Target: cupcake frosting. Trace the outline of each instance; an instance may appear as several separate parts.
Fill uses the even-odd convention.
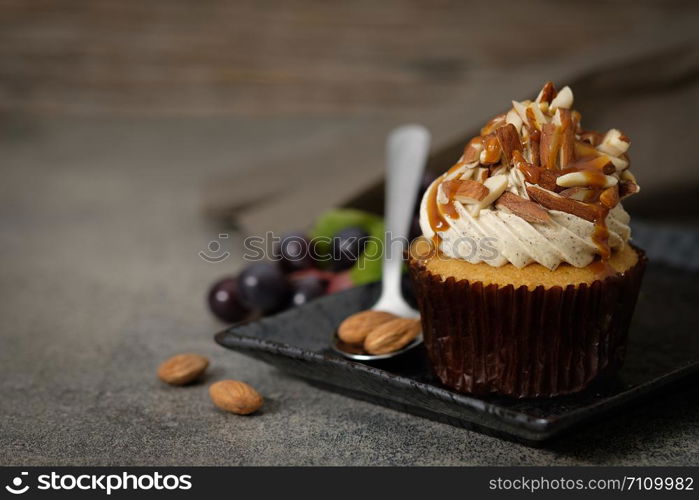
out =
[[[553,270],[564,262],[577,267],[588,266],[597,256],[606,261],[614,250],[622,249],[630,237],[629,217],[620,202],[640,190],[629,169],[629,138],[615,128],[604,134],[582,129],[580,113],[572,109],[573,95],[568,86],[557,92],[549,81],[534,101],[513,102],[509,111],[492,119],[466,146],[463,154],[455,165],[432,183],[423,197],[420,210],[420,224],[424,236],[435,241],[443,255],[473,263],[484,262],[494,267],[510,263],[519,268],[535,262]]]

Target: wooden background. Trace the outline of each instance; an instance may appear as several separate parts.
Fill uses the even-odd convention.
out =
[[[599,55],[621,46],[650,44],[689,36],[696,26],[698,3],[690,1],[608,1],[564,2],[549,0],[491,2],[374,0],[334,1],[302,0],[153,0],[149,1],[73,0],[1,0],[0,5],[0,108],[41,113],[276,116],[283,115],[387,115],[457,103],[471,85],[490,75],[506,78],[522,67],[545,69],[563,60]]]
[[[679,175],[699,185],[698,170],[691,165],[698,99],[699,57],[696,29],[699,18],[699,3],[690,1],[657,2],[592,0],[582,3],[547,0],[491,2],[376,0],[335,1],[109,0],[0,0],[0,112],[8,134],[19,127],[51,130],[56,120],[68,119],[76,129],[122,120],[124,132],[139,130],[142,156],[169,156],[159,136],[170,127],[190,129],[187,138],[192,159],[190,179],[200,194],[203,212],[227,224],[231,216],[249,231],[282,230],[307,224],[322,210],[352,200],[381,181],[384,136],[401,122],[422,122],[432,131],[435,153],[443,152],[434,168],[446,169],[461,142],[482,122],[509,105],[509,99],[531,97],[545,80],[574,84],[586,125],[600,128],[621,127],[633,140],[634,167],[647,194],[672,188]],[[126,168],[140,152],[129,150],[114,158],[118,168]],[[144,168],[165,174],[173,165],[153,160]],[[92,141],[109,144],[110,136],[98,136]]]

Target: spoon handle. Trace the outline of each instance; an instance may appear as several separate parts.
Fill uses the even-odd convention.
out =
[[[400,286],[404,252],[406,248],[409,228],[429,149],[430,133],[421,125],[404,125],[394,130],[389,136],[387,142],[387,161],[385,207],[386,234],[384,240],[382,292],[377,308],[390,309],[395,312],[400,310],[413,311],[403,300]]]

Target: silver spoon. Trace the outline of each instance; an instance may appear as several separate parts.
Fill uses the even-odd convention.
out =
[[[386,231],[382,264],[382,291],[379,299],[371,309],[389,312],[401,317],[414,318],[419,317],[419,312],[409,306],[402,295],[401,286],[401,278],[404,252],[406,248],[409,227],[419,187],[428,155],[430,136],[428,131],[420,125],[404,125],[392,131],[388,138],[386,149],[387,154],[385,204],[385,219]],[[335,335],[332,346],[335,351],[348,358],[361,361],[370,361],[390,358],[401,354],[421,344],[423,340],[421,335],[401,350],[379,355],[372,355],[346,345]]]

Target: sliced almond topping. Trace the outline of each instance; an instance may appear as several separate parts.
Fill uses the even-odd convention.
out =
[[[489,191],[488,195],[480,201],[479,205],[482,209],[494,202],[507,189],[509,180],[507,175],[495,175],[485,180],[484,185]]]
[[[531,164],[524,162],[519,162],[515,164],[517,169],[522,175],[524,181],[534,184],[538,184],[540,177],[540,168],[532,166]]]
[[[592,196],[594,195],[594,191],[591,189],[583,187],[574,187],[565,189],[558,194],[561,196],[579,201],[590,201]]]
[[[596,147],[601,143],[603,137],[600,133],[593,131],[588,131],[584,130],[579,133],[580,140],[589,144]]]
[[[489,171],[490,171],[489,176],[490,177],[503,174],[507,174],[508,170],[508,167],[504,165],[500,164],[488,167]]]
[[[518,133],[523,125],[523,121],[517,112],[512,108],[506,115],[506,123],[513,125]]]
[[[541,130],[544,125],[549,122],[548,118],[543,113],[540,106],[536,103],[530,103],[527,109],[527,115],[529,119],[530,124],[535,122],[537,129]],[[533,120],[531,119],[533,115]]]
[[[578,132],[580,128],[581,122],[581,116],[580,112],[576,110],[572,110],[571,115],[571,117],[574,128],[575,131]]]
[[[630,143],[629,137],[624,136],[618,129],[611,129],[606,133],[601,142],[597,147],[597,149],[605,153],[616,157],[624,153],[628,150]]]
[[[468,180],[472,178],[476,170],[475,168],[465,168],[460,174],[458,178],[458,179],[463,180]]]
[[[522,147],[517,130],[513,124],[508,124],[495,130],[495,134],[502,152],[502,157],[505,164],[510,165],[514,151],[522,151]]]
[[[499,143],[495,134],[492,133],[483,138],[484,144],[484,148],[480,155],[480,160],[481,164],[487,165],[494,164],[500,161],[501,155],[501,149]]]
[[[618,183],[618,179],[612,176],[606,175],[601,172],[597,171],[586,170],[586,171],[571,172],[560,176],[556,179],[556,185],[566,188],[580,186],[589,186],[605,188],[614,186]]]
[[[481,130],[481,136],[485,136],[490,134],[496,129],[505,124],[505,114],[501,114],[496,116],[487,123]]]
[[[451,180],[443,183],[444,191],[448,198],[467,204],[473,204],[478,203],[488,195],[488,188],[479,182],[472,180]]]
[[[540,160],[540,144],[541,134],[539,130],[534,129],[530,131],[529,144],[529,148],[530,156],[529,160],[532,165],[537,167],[541,165]]]
[[[522,151],[514,151],[512,157],[512,162],[514,167],[520,168],[525,165],[529,165],[529,164],[525,159]]]
[[[463,163],[470,163],[474,162],[479,161],[481,151],[483,150],[483,141],[481,137],[475,137],[470,140],[466,147],[465,147],[462,159]]]
[[[528,222],[535,223],[550,223],[551,219],[547,211],[538,204],[512,193],[505,191],[497,200],[496,205],[499,209],[503,207]]]
[[[540,175],[539,169],[538,167],[534,167],[529,164],[524,164],[519,166],[518,168],[523,175],[526,182],[534,184],[538,184]]]
[[[552,191],[556,192],[562,189],[556,182],[559,176],[562,175],[559,170],[553,170],[540,168],[539,182],[537,183],[543,188]]]
[[[574,200],[570,198],[563,197],[557,194],[534,185],[527,185],[527,192],[532,200],[551,210],[556,210],[568,213],[592,222],[594,222],[604,216],[604,209],[597,205]]]
[[[567,109],[560,108],[556,111],[555,122],[559,123],[562,129],[561,133],[561,137],[559,161],[560,167],[564,168],[575,159],[575,139],[574,126],[572,122],[571,111]]]
[[[631,181],[625,181],[619,184],[619,195],[622,199],[626,197],[639,192],[641,188],[635,182]]]
[[[560,90],[550,104],[550,109],[562,108],[569,109],[572,107],[574,100],[572,90],[567,85]]]
[[[575,150],[575,156],[580,159],[587,157],[593,157],[598,155],[599,153],[596,148],[592,145],[586,142],[580,141],[576,141],[574,146]]]
[[[615,185],[604,190],[600,195],[599,199],[601,204],[606,207],[610,209],[614,208],[619,202],[619,193],[618,186]]]
[[[550,170],[534,166],[524,161],[517,152],[514,155],[514,164],[523,174],[527,182],[539,185],[543,188],[552,191],[560,191],[562,188],[556,184],[556,180],[562,173],[557,170]]]
[[[543,102],[550,103],[552,99],[556,96],[556,90],[553,83],[550,81],[546,82],[536,98],[536,102]]]
[[[625,170],[629,165],[629,161],[624,156],[626,155],[624,155],[620,157],[615,157],[613,156],[609,157],[610,160],[613,164],[616,170],[619,171]]]
[[[558,168],[557,159],[561,143],[561,128],[552,123],[543,125],[541,134],[540,155],[541,165],[546,168],[550,169],[554,169]]]
[[[610,157],[605,155],[584,158],[568,166],[569,168],[579,170],[597,170],[607,174],[611,174],[615,172],[614,166]]]
[[[468,206],[470,213],[475,217],[479,215],[480,210],[489,206],[502,195],[508,187],[509,177],[508,175],[498,175],[487,178],[484,182],[485,187],[489,189],[489,194],[478,203],[474,204]]]
[[[477,180],[482,183],[490,176],[490,172],[489,168],[485,167],[479,167],[476,172],[475,175],[474,179]]]
[[[470,169],[466,165],[460,161],[449,169],[444,176],[444,180],[450,180],[458,178],[464,173]]]
[[[513,108],[524,124],[531,125],[528,121],[527,111],[527,107],[531,101],[526,101],[520,102],[512,100]]]

